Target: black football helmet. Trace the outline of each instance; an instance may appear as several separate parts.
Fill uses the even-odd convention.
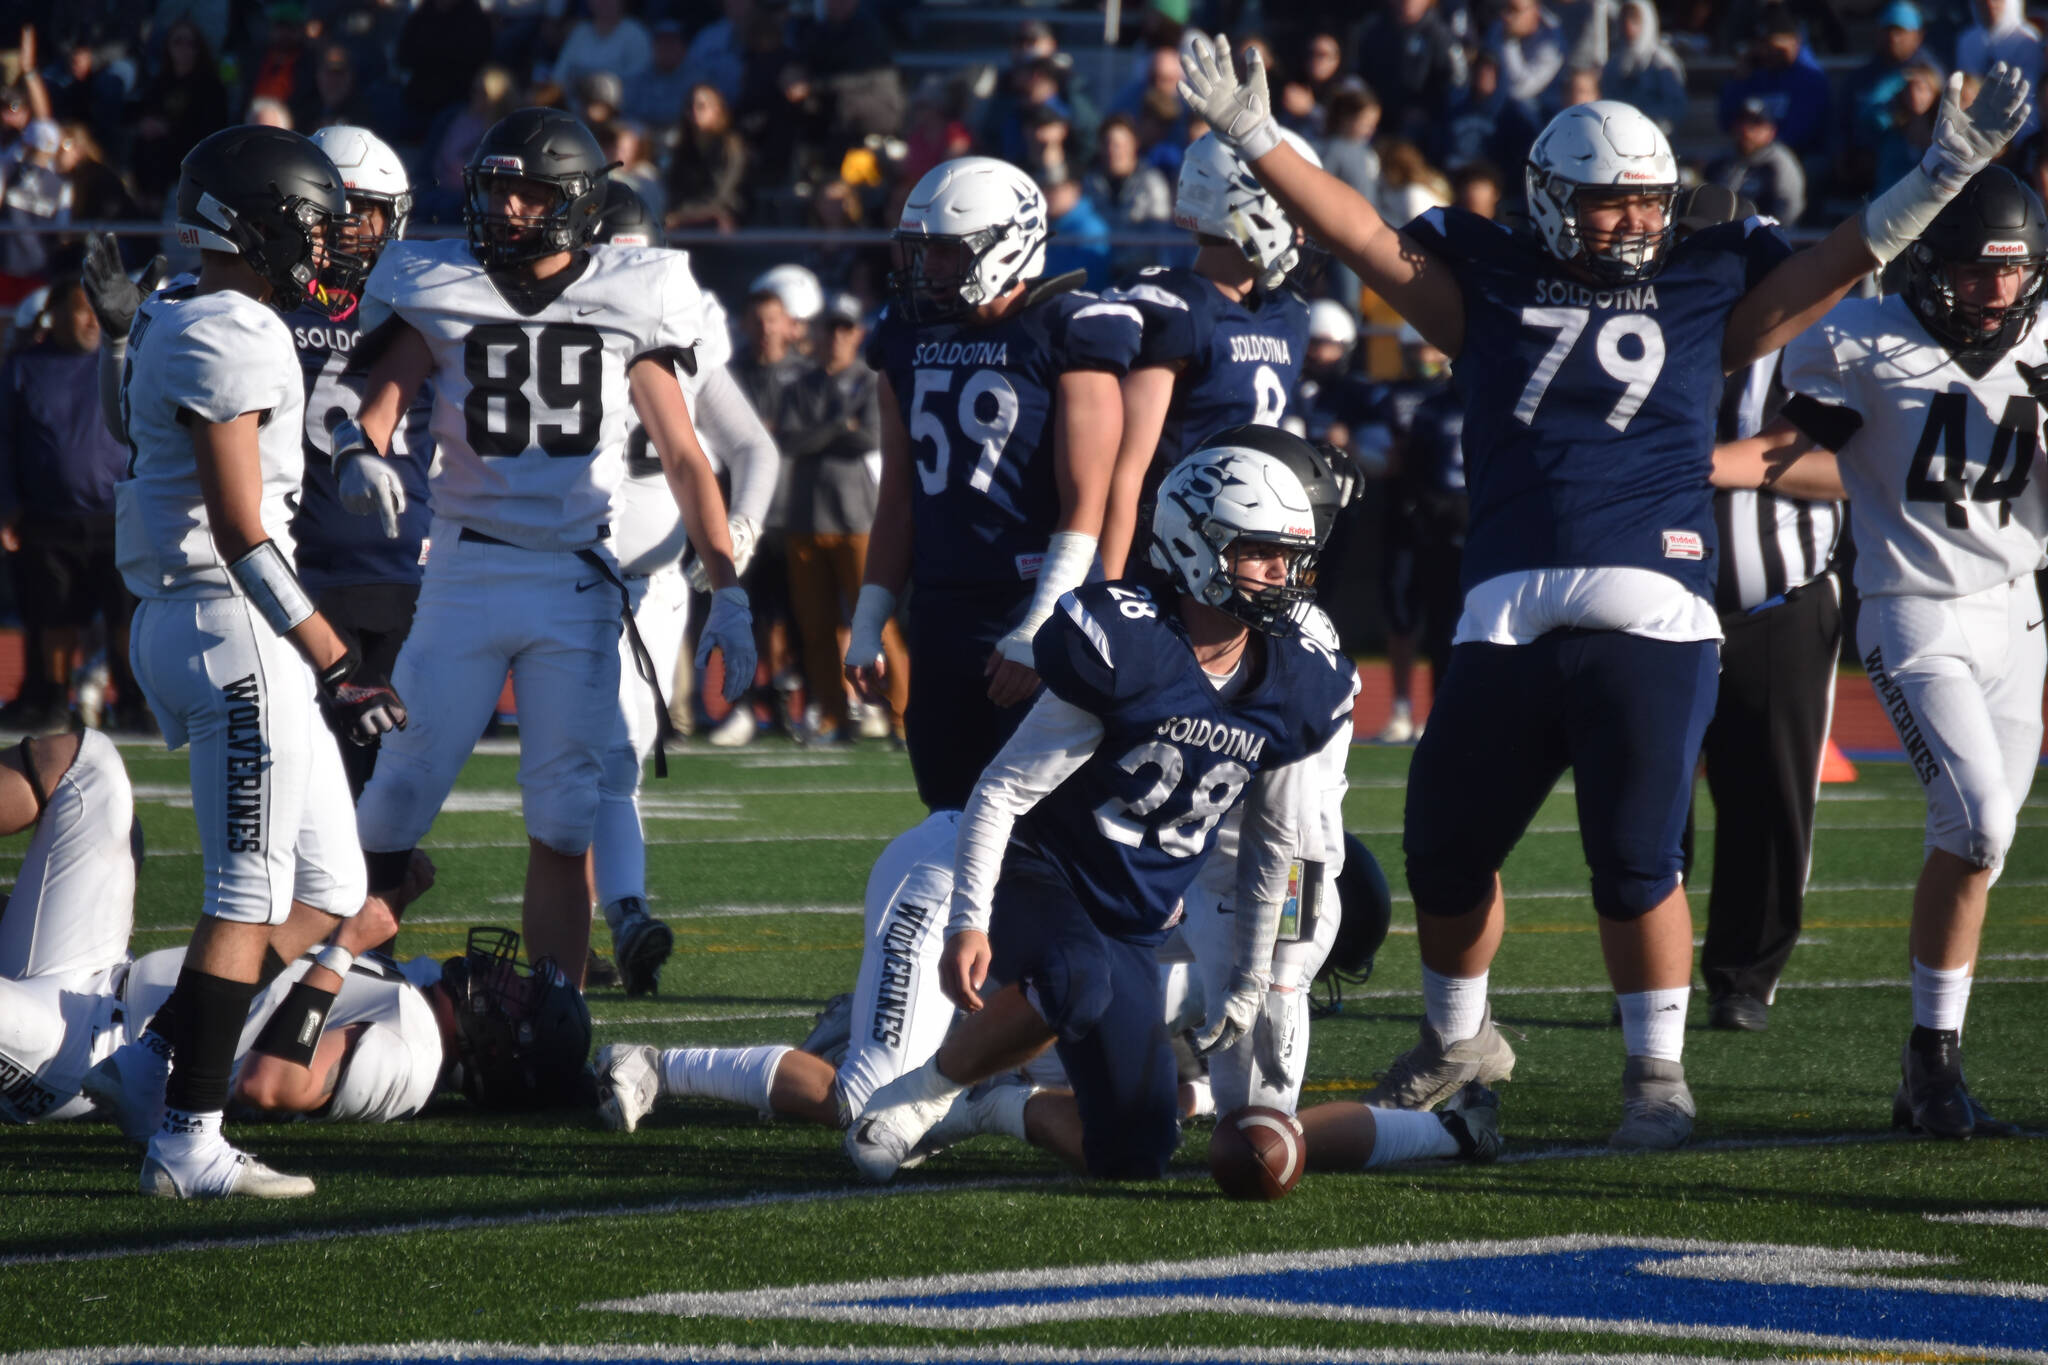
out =
[[[1389,933],[1392,907],[1390,890],[1376,858],[1356,836],[1346,833],[1344,866],[1335,882],[1341,918],[1335,942],[1313,981],[1323,988],[1323,998],[1312,1003],[1312,1013],[1318,1017],[1342,1012],[1344,986],[1363,986],[1372,974],[1377,951]]]
[[[177,193],[177,237],[187,247],[241,256],[271,287],[270,305],[287,313],[309,303],[339,318],[353,309],[369,270],[366,259],[341,249],[339,229],[349,222],[343,179],[327,155],[305,136],[268,126],[237,126],[204,137],[183,159]]]
[[[485,266],[495,269],[519,265],[587,245],[596,237],[610,166],[592,133],[583,123],[563,111],[528,107],[508,115],[485,133],[464,171],[465,218],[471,250]],[[493,185],[504,180],[521,181],[553,191],[548,208],[537,214],[512,215],[491,209]]]
[[[1351,454],[1326,442],[1310,442],[1277,427],[1245,424],[1215,432],[1203,445],[1232,445],[1260,451],[1279,459],[1295,473],[1309,497],[1315,520],[1317,549],[1325,548],[1337,517],[1362,486],[1363,476]]]
[[[598,226],[592,238],[593,242],[630,246],[664,246],[662,223],[648,210],[643,198],[625,181],[607,176]]]
[[[1952,354],[1996,357],[2022,342],[2033,324],[2043,295],[2044,263],[2048,263],[2048,216],[2038,195],[2005,168],[1995,166],[1978,173],[1936,217],[1907,252],[1907,272],[1903,295],[1918,319]],[[1964,265],[2017,265],[2025,272],[2017,300],[2007,307],[1990,308],[1962,303],[1957,297],[1952,268]]]
[[[582,1103],[592,1097],[586,1065],[593,1037],[591,1017],[582,995],[549,957],[522,971],[519,957],[520,935],[506,928],[480,926],[470,929],[465,954],[444,963],[441,984],[453,1004],[461,1089],[473,1103],[495,1110],[527,1110]]]

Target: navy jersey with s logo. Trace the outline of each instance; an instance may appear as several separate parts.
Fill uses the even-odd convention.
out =
[[[1212,282],[1188,269],[1151,266],[1120,287],[1106,291],[1104,297],[1133,304],[1144,317],[1144,342],[1135,366],[1178,366],[1172,401],[1151,467],[1161,473],[1218,431],[1241,424],[1280,425],[1299,383],[1308,340],[1309,306],[1289,288],[1248,294],[1242,302],[1229,299]]]
[[[1156,601],[1145,587],[1126,581],[1085,585],[1067,594],[1034,639],[1035,667],[1053,694],[1099,718],[1105,731],[1091,758],[1018,822],[1016,837],[1059,867],[1099,927],[1129,941],[1156,941],[1166,933],[1182,896],[1216,841],[1218,826],[1258,773],[1319,752],[1350,719],[1355,672],[1352,664],[1302,636],[1284,641],[1255,635],[1244,665],[1259,670],[1249,685],[1226,700],[1198,663],[1172,601]]]
[[[1138,351],[1141,324],[1135,309],[1080,290],[1052,295],[990,325],[958,321],[915,327],[887,309],[868,344],[867,363],[888,378],[910,440],[912,463],[912,581],[920,587],[990,587],[1032,580],[1060,515],[1054,461],[1057,398],[1061,374],[1087,369],[1125,375]]]
[[[1540,568],[1639,567],[1665,573],[1711,601],[1715,579],[1715,528],[1708,477],[1722,380],[1721,353],[1726,322],[1733,305],[1793,250],[1768,219],[1709,227],[1670,249],[1664,268],[1642,283],[1592,285],[1573,276],[1537,239],[1456,209],[1432,209],[1403,230],[1453,272],[1461,287],[1465,313],[1464,346],[1455,363],[1467,396],[1462,441],[1472,517],[1461,574],[1466,589],[1502,574]]]

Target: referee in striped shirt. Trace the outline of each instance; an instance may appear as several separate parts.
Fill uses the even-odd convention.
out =
[[[1763,1031],[1777,982],[1798,938],[1809,866],[1820,764],[1831,720],[1842,624],[1838,584],[1829,571],[1845,521],[1841,504],[1803,501],[1757,490],[1719,490],[1714,498],[1720,549],[1716,602],[1725,636],[1718,702],[1702,750],[1716,815],[1715,853],[1701,970],[1710,1000],[1710,1026],[1721,1029]],[[1725,382],[1716,435],[1721,442],[1754,436],[1783,401],[1775,352]],[[1715,184],[1682,195],[1675,214],[1677,234],[1754,214],[1748,201]]]

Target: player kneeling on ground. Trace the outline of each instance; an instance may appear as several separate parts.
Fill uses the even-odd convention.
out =
[[[2010,848],[2041,750],[2044,644],[2035,574],[2047,564],[2048,494],[2032,472],[2048,390],[2048,341],[2039,318],[2048,259],[2048,224],[2040,198],[2006,169],[1980,171],[1907,252],[1907,286],[1896,296],[1846,300],[1784,350],[1783,381],[1791,393],[1779,419],[1758,436],[1716,451],[1716,481],[1732,487],[1769,487],[1793,496],[1850,500],[1862,661],[1926,793],[1925,863],[1914,894],[1910,934],[1913,1021],[1894,1107],[1894,1124],[1952,1139],[2011,1133],[1968,1093],[1959,1041],[1990,892]],[[1834,454],[1800,460],[1818,446]]]
[[[1064,595],[1034,641],[1034,666],[1048,688],[985,772],[963,814],[941,984],[972,1017],[955,1029],[930,1063],[883,1088],[848,1133],[847,1150],[865,1176],[887,1180],[968,1085],[1019,1066],[1055,1044],[1074,1093],[1062,1154],[1099,1178],[1157,1178],[1179,1140],[1176,1067],[1162,1020],[1164,1007],[1155,955],[1224,815],[1248,796],[1241,838],[1237,961],[1241,964],[1202,1041],[1209,1048],[1232,1045],[1257,1019],[1291,859],[1323,857],[1320,826],[1298,826],[1302,790],[1317,780],[1313,757],[1350,718],[1355,669],[1295,631],[1314,561],[1314,520],[1306,493],[1285,464],[1257,451],[1199,450],[1164,480],[1153,524],[1153,560],[1173,585],[1162,600],[1135,582],[1088,585]]]

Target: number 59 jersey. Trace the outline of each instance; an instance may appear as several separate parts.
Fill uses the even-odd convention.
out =
[[[1636,567],[1664,573],[1711,602],[1715,581],[1715,530],[1709,474],[1722,377],[1721,350],[1728,313],[1792,249],[1766,218],[1708,228],[1671,248],[1664,267],[1644,282],[1611,286],[1578,280],[1536,239],[1457,209],[1431,209],[1403,230],[1450,270],[1462,289],[1465,318],[1463,350],[1454,362],[1466,394],[1463,436],[1471,517],[1461,575],[1466,590],[1502,574],[1546,568]]]
[[[1141,327],[1136,309],[1075,290],[1036,301],[992,325],[954,322],[916,327],[886,309],[868,343],[867,363],[889,379],[909,439],[912,463],[912,581],[920,586],[973,587],[1013,586],[1034,579],[1060,512],[1054,462],[1060,376],[1071,371],[1100,370],[1122,378],[1139,350]]]
[[[435,404],[432,427],[438,458],[431,491],[436,514],[507,542],[538,550],[582,549],[599,541],[623,467],[624,447],[632,417],[627,375],[632,363],[644,357],[670,358],[692,351],[699,339],[702,302],[684,254],[638,247],[578,252],[567,270],[538,283],[486,272],[461,240],[391,243],[370,277],[362,310],[366,335],[394,315],[423,335],[434,358]]]
[[[1219,826],[1259,773],[1319,753],[1350,721],[1357,675],[1351,663],[1308,638],[1255,637],[1242,666],[1257,673],[1235,694],[1220,693],[1196,659],[1171,598],[1157,602],[1136,582],[1091,583],[1066,594],[1033,641],[1035,666],[1052,694],[1100,719],[1104,733],[1090,758],[1016,824],[1017,836],[1061,867],[1097,924],[1125,939],[1162,938],[1182,897],[1218,839]]]
[[[1966,597],[2043,568],[2048,505],[2034,471],[2042,430],[2042,398],[2048,397],[2048,338],[2039,319],[2023,342],[1998,357],[1980,377],[1972,375],[1926,332],[1902,296],[1845,300],[1785,348],[1780,377],[1788,389],[1811,402],[1790,402],[1785,415],[1822,444],[1836,449],[1856,534],[1855,581],[1862,596]]]

